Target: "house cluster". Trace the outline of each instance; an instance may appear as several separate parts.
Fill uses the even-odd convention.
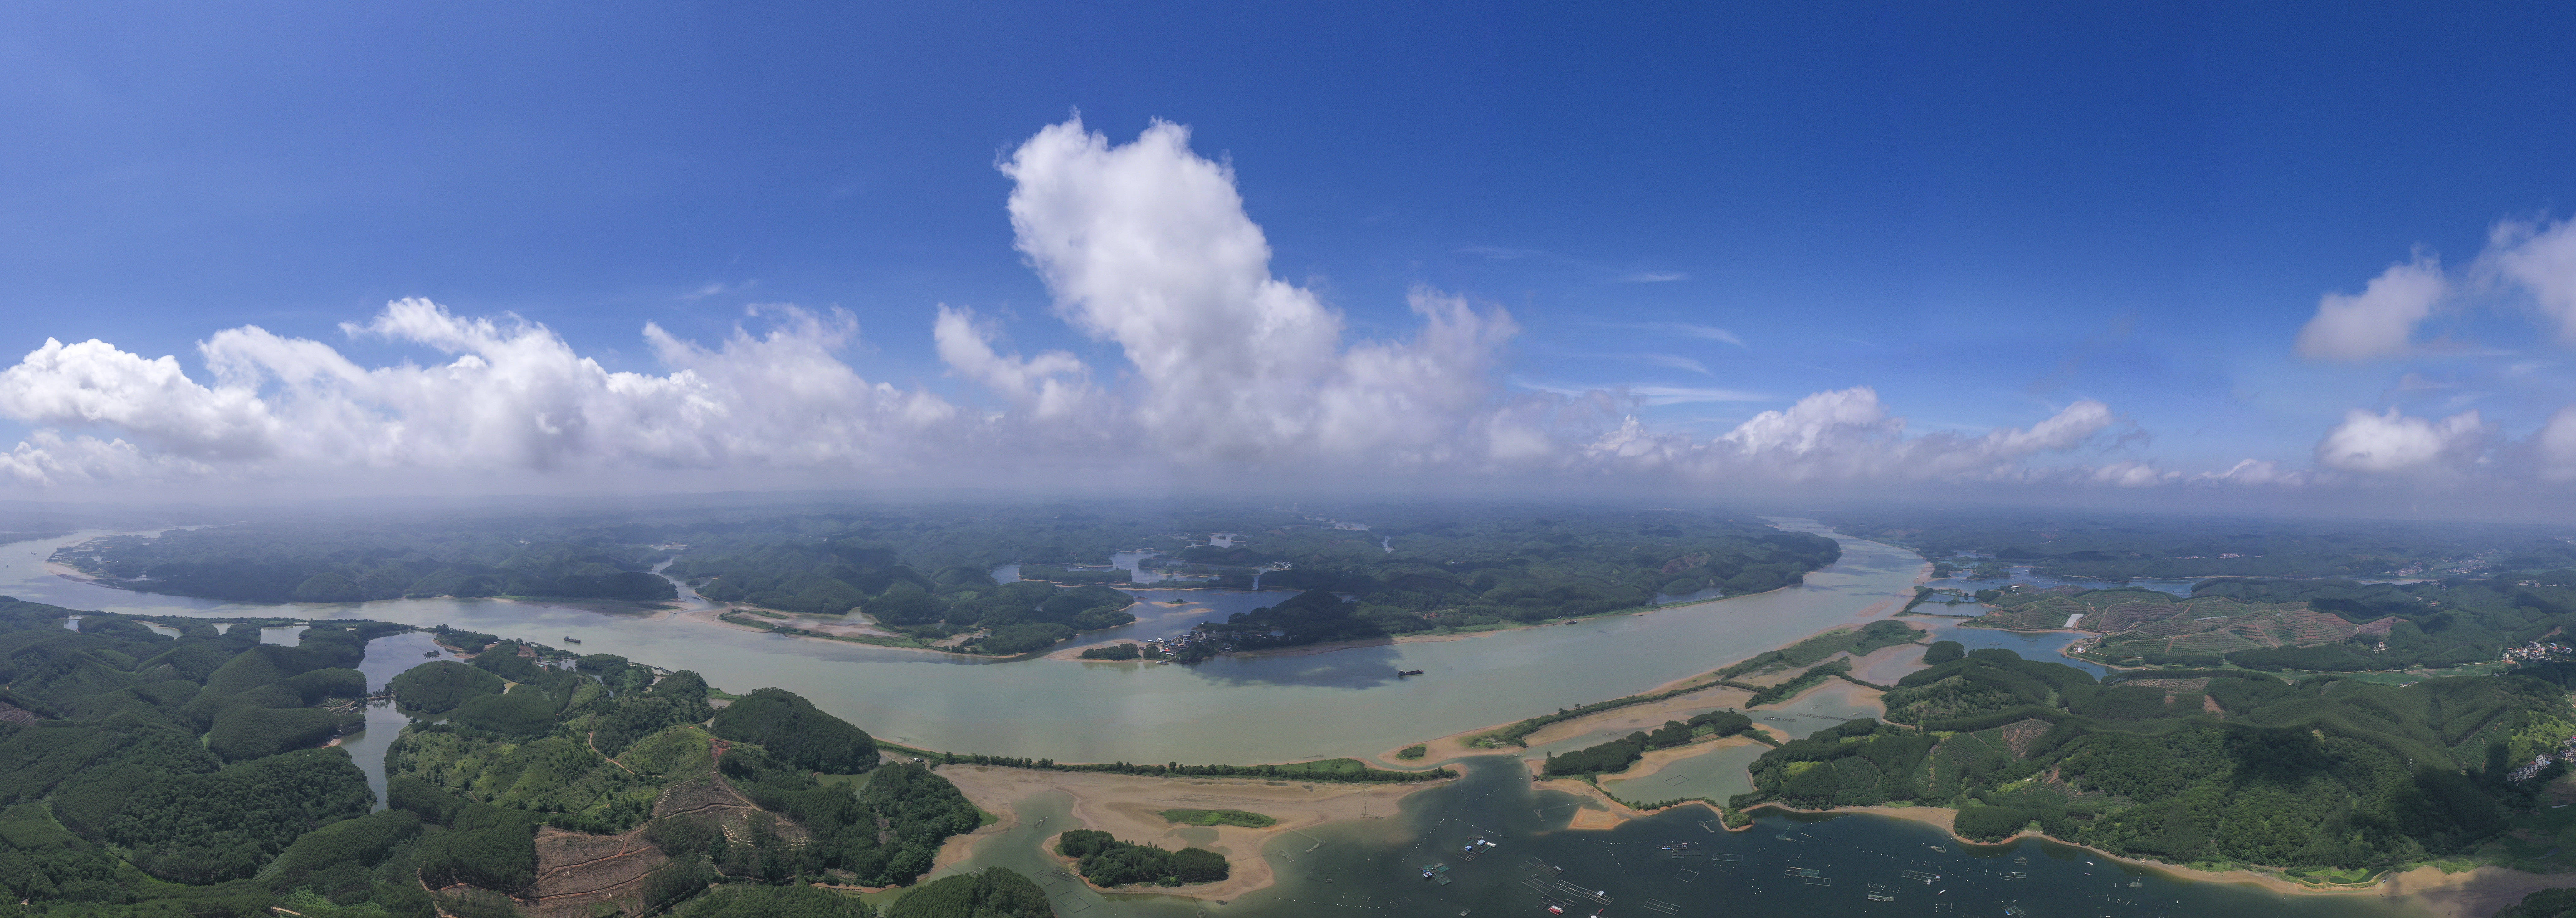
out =
[[[2542,662],[2569,658],[2576,655],[2576,649],[2563,644],[2548,642],[2534,641],[2524,645],[2505,648],[2504,659],[2511,662],[2523,663]]]
[[[2515,769],[2509,776],[2510,780],[2517,783],[2529,780],[2536,776],[2552,762],[2565,761],[2576,763],[2576,735],[2570,735],[2556,750],[2540,753],[2530,762]]]

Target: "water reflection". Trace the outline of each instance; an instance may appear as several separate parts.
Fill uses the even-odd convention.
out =
[[[2076,641],[2096,636],[2090,633],[2067,631],[2035,632],[2017,632],[1994,628],[1971,627],[1943,623],[1930,628],[1933,640],[1956,640],[1970,650],[1992,648],[2011,650],[2025,659],[2059,663],[2082,669],[2100,679],[2109,676],[2109,668],[2082,659],[2065,656],[2061,651]]]
[[[386,809],[385,757],[390,746],[411,719],[388,702],[367,702],[365,711],[366,725],[362,732],[341,738],[339,744],[364,771],[375,800],[374,810]],[[359,668],[370,694],[381,692],[392,678],[409,669],[441,658],[426,656],[429,651],[438,650],[431,634],[407,632],[368,640]]]

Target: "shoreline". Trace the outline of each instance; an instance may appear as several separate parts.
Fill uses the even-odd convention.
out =
[[[1526,753],[1528,745],[1492,748],[1475,747],[1467,744],[1473,738],[1508,728],[1531,718],[1518,719],[1491,724],[1420,742],[1427,747],[1424,758],[1408,760],[1395,759],[1393,754],[1402,748],[1386,750],[1367,757],[1371,764],[1398,770],[1423,770],[1448,764],[1460,758],[1481,755]],[[1548,725],[1524,738],[1526,744],[1539,734],[1586,723],[1596,718],[1633,716],[1636,709],[1647,706],[1658,709],[1686,699],[1690,695],[1678,695],[1672,698],[1611,709]],[[1630,693],[1624,697],[1661,694],[1696,687],[1694,693],[1713,689],[1739,691],[1723,685],[1712,678],[1714,670],[1672,680]],[[1891,599],[1872,603],[1843,620],[1835,622],[1781,646],[1789,646],[1837,630],[1877,620],[1896,620],[1880,612],[1897,602]],[[1740,659],[1721,661],[1719,668],[1777,649],[1772,648],[1744,655]],[[1828,680],[1798,694],[1804,695],[1837,680]],[[1896,646],[1919,648],[1923,645],[1908,644]],[[1784,704],[1795,700],[1797,696],[1779,702]],[[1883,648],[1873,654],[1896,648]],[[1930,565],[1926,563],[1923,571],[1928,572]]]
[[[1447,782],[1429,781],[1394,784],[1345,784],[1250,778],[1172,777],[1043,771],[992,765],[945,764],[932,770],[953,783],[975,806],[1001,816],[1003,821],[948,840],[934,862],[934,872],[965,864],[985,841],[1021,824],[1016,805],[1046,793],[1059,793],[1071,798],[1067,827],[1106,831],[1118,839],[1172,849],[1185,845],[1208,848],[1228,858],[1231,876],[1222,882],[1181,887],[1091,887],[1106,895],[1157,895],[1222,903],[1275,884],[1278,878],[1263,850],[1275,839],[1328,823],[1381,818],[1397,814],[1402,798]],[[1277,822],[1265,828],[1174,825],[1161,819],[1159,811],[1173,808],[1246,810],[1273,817]],[[1053,862],[1065,863],[1047,843],[1062,833],[1057,828],[1040,841],[1040,854]]]
[[[1998,842],[1978,842],[1957,834],[1954,827],[1956,808],[1924,806],[1896,807],[1880,805],[1808,811],[1765,802],[1743,812],[1758,817],[1759,811],[1768,809],[1787,816],[1877,816],[1913,822],[1940,829],[1953,843],[1981,847],[2001,847],[2032,839],[2076,849],[2100,859],[2160,873],[2181,881],[2253,886],[2277,894],[2321,896],[2374,896],[2391,900],[2416,900],[2406,903],[2441,918],[2481,918],[2535,890],[2576,884],[2576,873],[2538,874],[2487,865],[2452,874],[2426,864],[2403,871],[2384,871],[2367,884],[2330,886],[2309,884],[2251,868],[2216,871],[2114,853],[2026,829]],[[2433,901],[2447,891],[2456,895],[2448,901]],[[1749,831],[1750,825],[1728,831]]]

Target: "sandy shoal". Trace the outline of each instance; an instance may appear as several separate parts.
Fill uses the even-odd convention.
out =
[[[1715,685],[1706,672],[1630,693],[1634,695],[1652,695],[1702,685],[1703,690],[1665,700],[1604,711],[1545,726],[1524,740],[1529,746],[1595,731],[1609,724],[1634,721],[1651,727],[1706,710],[1729,707],[1741,710],[1750,694]],[[1402,747],[1386,750],[1370,757],[1374,765],[1399,769],[1422,769],[1463,757],[1512,752],[1512,748],[1496,749],[1478,748],[1467,744],[1475,737],[1510,726],[1518,720],[1481,727],[1422,742],[1427,748],[1423,758],[1407,760],[1394,757]],[[1878,620],[1900,605],[1893,599],[1875,602],[1838,621],[1832,622],[1800,640]],[[1918,660],[1922,645],[1900,645],[1872,653],[1865,661],[1879,661],[1881,653],[1894,656],[1911,649]],[[1765,651],[1757,651],[1734,658],[1711,661],[1713,671]],[[1833,678],[1823,685],[1840,685],[1870,693],[1867,697],[1874,703],[1876,692]],[[1705,604],[1699,603],[1662,611],[1677,611]],[[1775,727],[1766,731],[1790,738]],[[1794,703],[1794,697],[1771,707]]]
[[[1124,841],[1153,843],[1171,850],[1185,845],[1180,830],[1200,827],[1172,825],[1158,815],[1164,809],[1234,809],[1264,814],[1279,821],[1263,829],[1216,825],[1217,841],[1196,844],[1226,856],[1231,866],[1230,878],[1220,883],[1142,890],[1156,894],[1225,901],[1275,883],[1274,871],[1261,850],[1273,837],[1336,821],[1396,815],[1400,798],[1445,782],[1420,782],[1395,785],[1282,782],[1226,778],[1169,778],[953,764],[938,766],[936,772],[952,781],[975,805],[1004,817],[1005,822],[974,833],[976,837],[993,835],[1016,824],[1016,803],[1041,793],[1057,791],[1072,796],[1071,827],[1105,831]],[[943,867],[965,860],[975,842],[961,837],[942,849],[937,865]]]
[[[878,649],[969,657],[980,659],[1003,659],[994,657],[959,653],[932,647],[911,647],[877,644],[809,634],[781,634],[767,629],[724,620],[721,616],[733,609],[720,607],[708,609],[692,609],[663,612],[646,620],[673,618],[738,630],[773,634],[799,640],[828,642],[838,644],[857,644]],[[792,619],[776,619],[781,624],[818,630],[827,630],[809,623],[800,622]],[[844,628],[859,629],[850,633],[884,633],[867,631],[865,626],[836,626]]]
[[[42,564],[45,571],[54,575],[77,581],[88,583],[98,583],[98,578],[80,571],[67,565],[48,560]]]

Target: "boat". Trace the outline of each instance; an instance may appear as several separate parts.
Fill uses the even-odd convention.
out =
[[[577,645],[583,643],[580,640],[566,635],[563,639],[566,643]]]
[[[1417,669],[1415,670],[1399,670],[1397,674],[1399,678],[1422,675],[1425,671]]]
[[[440,656],[440,651],[432,649],[424,653],[424,658],[434,658]]]

